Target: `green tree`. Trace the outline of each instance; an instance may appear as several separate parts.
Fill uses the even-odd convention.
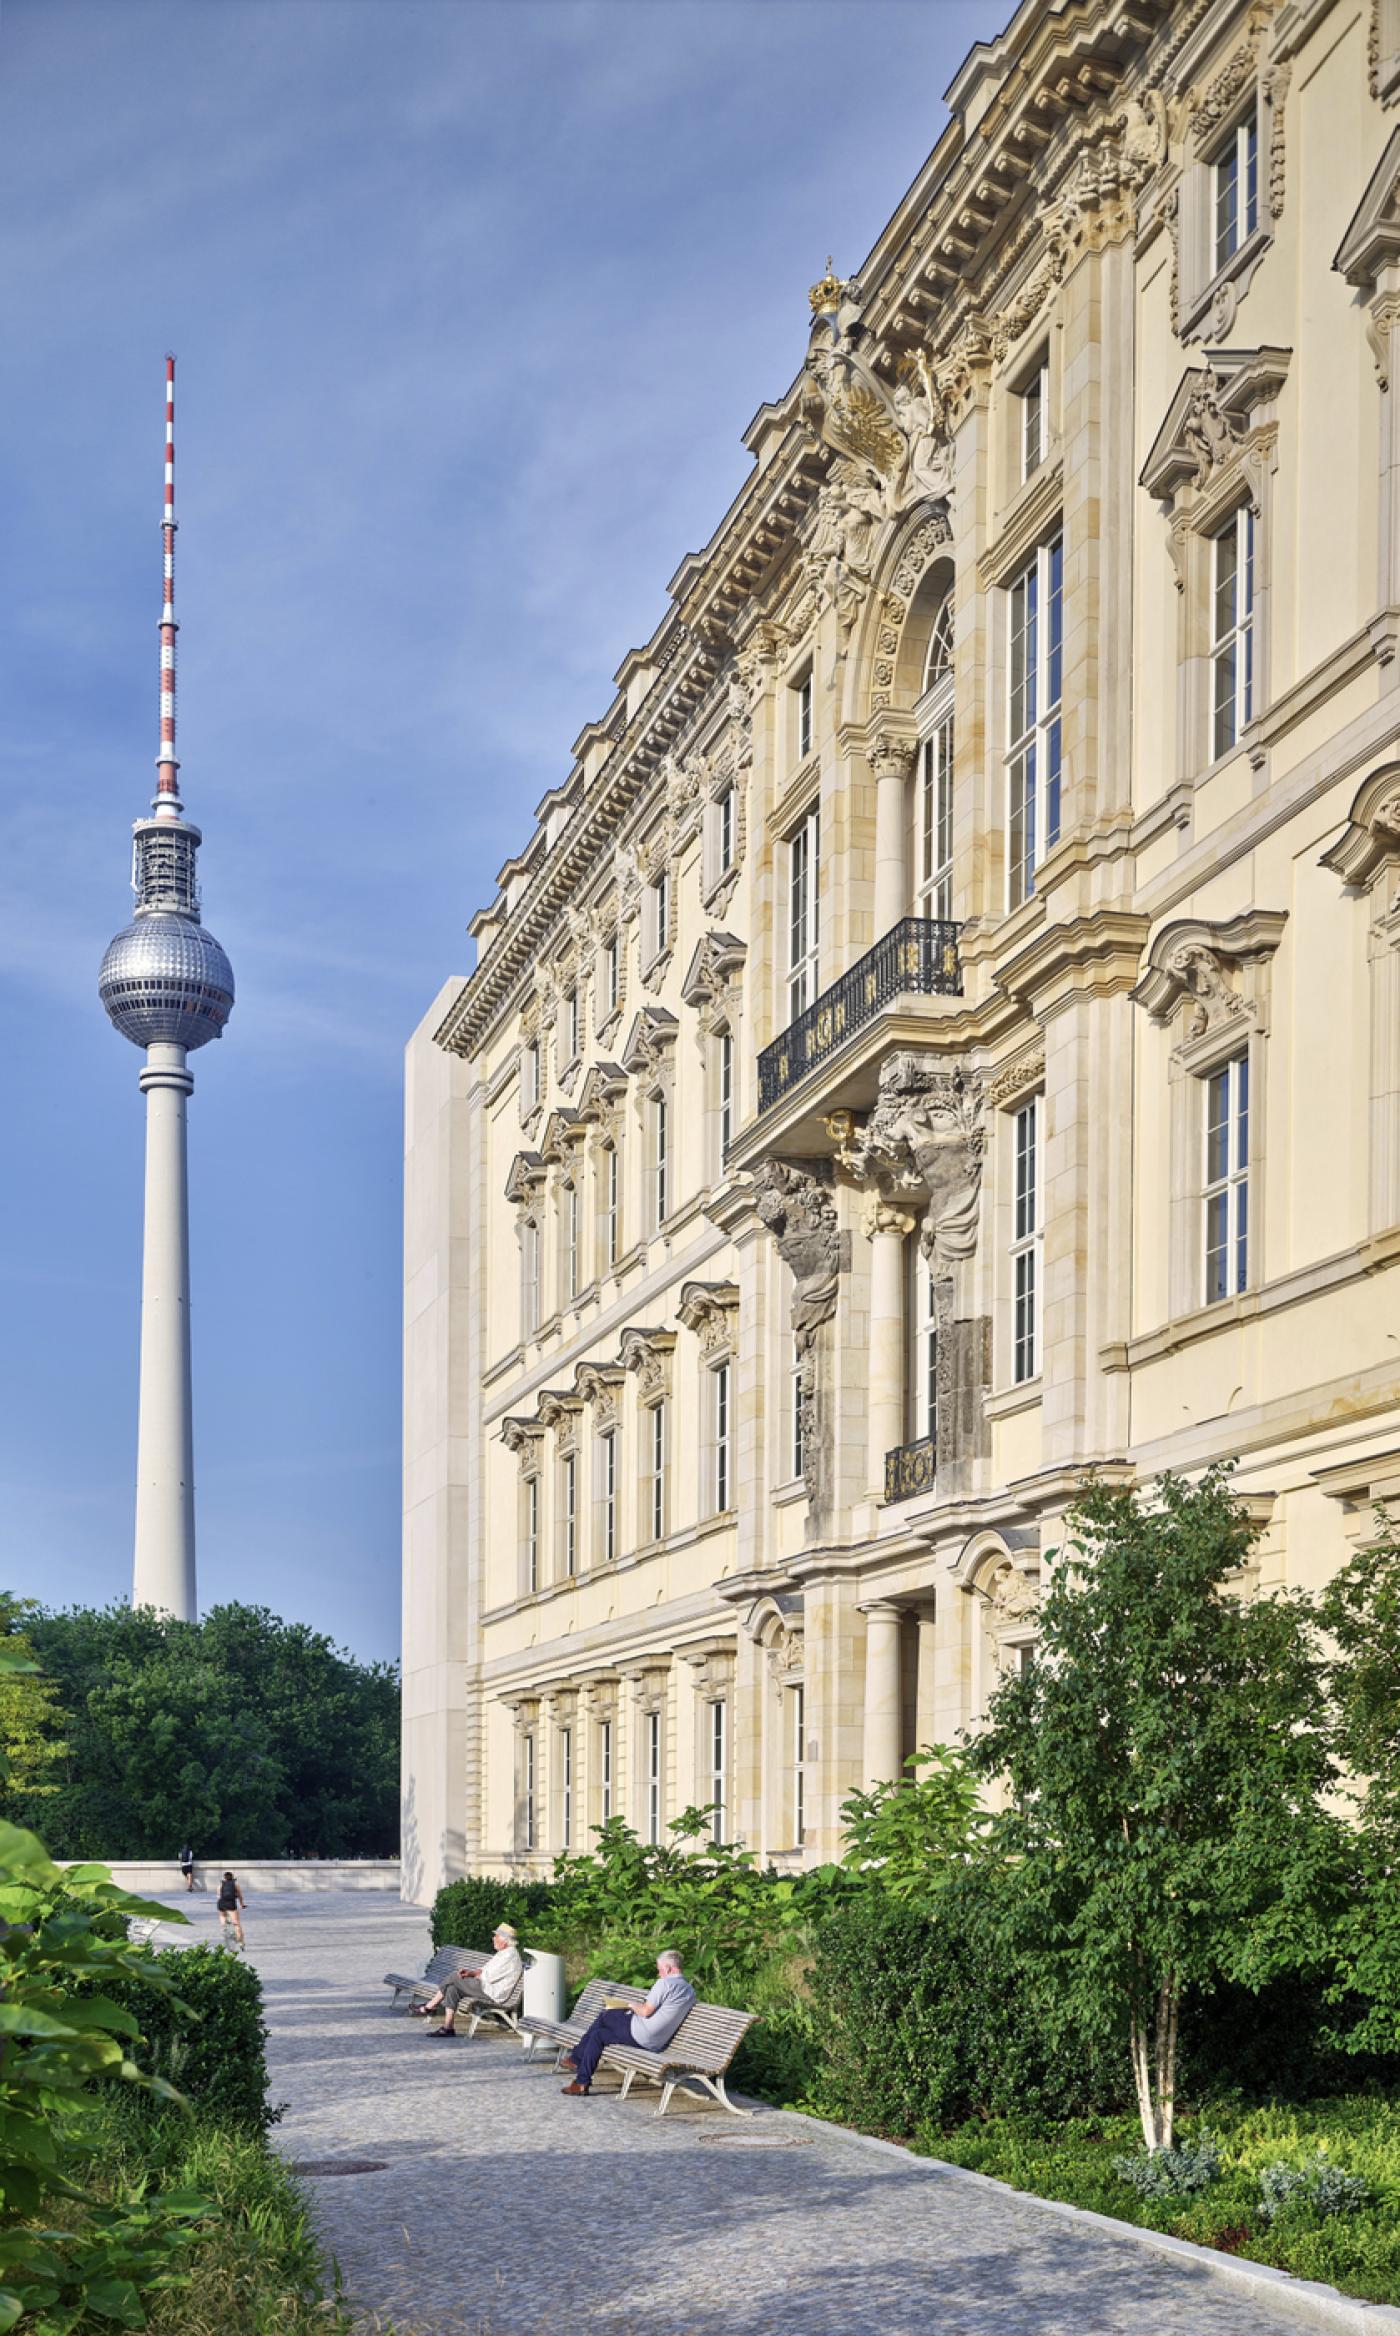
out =
[[[1319,1600],[1320,1617],[1332,1646],[1329,1679],[1335,1716],[1336,1748],[1355,1816],[1356,1882],[1337,1924],[1332,2002],[1338,2007],[1337,2040],[1348,2052],[1400,2051],[1400,1530],[1383,1506],[1377,1506],[1375,1538],[1334,1576]]]
[[[0,1807],[7,1810],[19,1799],[52,1794],[58,1785],[55,1770],[65,1757],[64,1717],[55,1683],[41,1673],[26,1633],[27,1623],[39,1611],[36,1602],[0,1591],[0,1643],[7,1659],[0,1669]]]
[[[1050,1564],[1035,1666],[1001,1684],[970,1757],[984,1779],[1005,1779],[1011,1800],[999,1828],[1017,1863],[1017,1888],[1008,1895],[1022,1937],[1039,1940],[1065,2009],[1088,2026],[1110,2006],[1127,2041],[1146,2147],[1172,2146],[1183,1994],[1232,1978],[1254,1989],[1282,1970],[1321,1967],[1343,1864],[1341,1828],[1324,1803],[1335,1777],[1321,1652],[1312,1608],[1296,1595],[1249,1596],[1241,1577],[1254,1534],[1221,1469],[1194,1485],[1167,1475],[1146,1495],[1096,1485],[1086,1490],[1067,1520],[1072,1537]]]
[[[397,1843],[399,1703],[396,1667],[359,1663],[320,1634],[256,1608],[231,1603],[194,1624],[123,1606],[34,1613],[25,1622],[38,1659],[54,1683],[66,1715],[67,1755],[52,1771],[58,1787],[41,1805],[21,1799],[15,1811],[41,1823],[56,1856],[169,1857],[186,1838],[200,1851],[235,1856],[368,1856],[389,1854]]]

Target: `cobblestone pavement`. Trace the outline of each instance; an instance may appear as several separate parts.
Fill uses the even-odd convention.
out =
[[[383,2170],[307,2178],[322,2238],[370,2330],[381,2314],[403,2336],[857,2336],[1269,2336],[1299,2323],[1268,2300],[1241,2297],[1194,2268],[1065,2221],[1023,2201],[770,2111],[742,2123],[707,2105],[652,2118],[656,2094],[561,2099],[558,2079],[507,2039],[434,2046],[416,2022],[389,2014],[383,1972],[420,1969],[429,1949],[425,1916],[378,1892],[253,1898],[247,1913],[248,1948],[267,1990],[273,2096],[289,2104],[274,2137],[291,2161],[369,2160]],[[188,1901],[197,1937],[217,1928],[209,1900]]]

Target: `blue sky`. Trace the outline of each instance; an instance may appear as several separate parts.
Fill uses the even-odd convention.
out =
[[[226,1039],[195,1058],[191,1154],[200,1599],[253,1598],[376,1656],[398,1650],[401,1048],[443,980],[470,967],[466,926],[585,722],[607,708],[614,668],[663,613],[665,578],[707,537],[749,466],[739,435],[761,401],[784,390],[805,349],[806,290],[827,259],[854,268],[946,122],[942,93],[969,46],[1010,14],[994,0],[167,0],[1,0],[0,15],[0,823],[0,1048],[9,1136],[0,1150],[0,1289],[6,1370],[0,1417],[0,1580],[57,1604],[129,1592],[142,1166],[140,1055],[107,1026],[94,987],[103,947],[128,916],[129,827],[154,784],[163,351],[178,352],[180,751],[188,811],[203,826],[206,919],[232,955],[240,998]]]

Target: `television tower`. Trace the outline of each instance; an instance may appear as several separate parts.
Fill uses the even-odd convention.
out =
[[[98,992],[115,1028],[146,1052],[139,1084],[146,1097],[147,1126],[133,1603],[188,1620],[197,1619],[193,1463],[186,1099],[194,1089],[187,1054],[222,1034],[234,1002],[234,978],[226,953],[201,923],[196,858],[202,834],[183,817],[175,749],[174,466],[174,358],[167,356],[165,377],[164,584],[160,629],[160,738],[152,816],[135,821],[132,884],[136,899],[134,919],[111,943],[102,962]]]

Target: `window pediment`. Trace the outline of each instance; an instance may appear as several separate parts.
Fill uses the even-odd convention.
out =
[[[1253,909],[1225,923],[1183,918],[1167,925],[1149,947],[1147,968],[1130,995],[1160,1024],[1183,1008],[1183,1041],[1188,1045],[1237,1029],[1241,1033],[1261,1025],[1265,1001],[1261,976],[1282,938],[1288,912]]]
[[[542,1186],[545,1180],[545,1161],[538,1151],[523,1151],[515,1154],[505,1187],[505,1196],[511,1203],[520,1204],[528,1202]]]
[[[643,1396],[661,1395],[668,1391],[670,1359],[677,1343],[677,1333],[660,1328],[631,1326],[622,1333],[619,1344],[620,1362],[623,1369],[636,1373]]]
[[[703,935],[694,952],[682,983],[682,995],[687,1004],[694,1006],[715,1002],[728,989],[731,979],[743,966],[747,953],[747,943],[724,931],[712,930]]]
[[[1157,499],[1171,503],[1186,489],[1201,493],[1212,487],[1218,474],[1246,456],[1249,435],[1261,408],[1272,406],[1286,379],[1292,352],[1283,348],[1265,347],[1243,351],[1212,350],[1208,366],[1188,368],[1178,385],[1140,475],[1140,483]]]
[[[1392,761],[1370,775],[1355,795],[1344,834],[1320,859],[1319,864],[1338,874],[1348,886],[1369,890],[1385,866],[1400,859],[1400,765]]]
[[[666,1053],[675,1043],[679,1026],[677,1017],[667,1009],[646,1005],[635,1017],[623,1053],[623,1068],[629,1072],[647,1072],[656,1069]]]
[[[1373,287],[1382,270],[1400,261],[1400,127],[1393,131],[1343,237],[1332,264],[1350,286],[1364,290]]]
[[[577,1111],[556,1109],[547,1120],[538,1157],[544,1163],[562,1162],[569,1158],[573,1148],[586,1133],[588,1122]]]
[[[627,1074],[620,1066],[609,1062],[599,1062],[590,1069],[580,1094],[578,1104],[578,1118],[592,1124],[604,1124],[611,1117],[611,1108],[626,1091]]]

